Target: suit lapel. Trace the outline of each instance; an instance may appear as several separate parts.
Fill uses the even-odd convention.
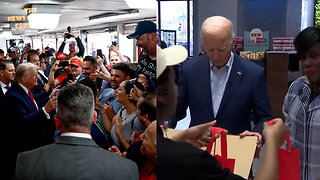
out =
[[[239,85],[243,76],[245,75],[243,66],[241,62],[242,60],[236,55],[235,54],[231,71],[225,89],[224,93],[216,118],[218,119],[221,113],[222,115],[223,113],[223,109],[224,111],[225,107],[233,97],[233,94],[235,93],[232,93]]]
[[[30,96],[26,93],[22,87],[17,83],[15,83],[16,89],[18,92],[23,98],[27,104],[27,106],[32,112],[37,111],[36,107],[35,106],[31,100]]]
[[[211,80],[210,73],[210,60],[208,56],[207,55],[203,55],[203,59],[200,59],[203,61],[198,61],[202,63],[201,64],[198,74],[201,75],[196,77],[203,77],[203,79],[199,79],[199,80],[204,83],[200,86],[198,87],[203,87],[199,93],[202,97],[206,98],[206,99],[205,102],[206,106],[205,107],[209,108],[208,110],[210,113],[211,117],[214,117],[213,112],[212,98],[211,87],[210,78]],[[211,97],[209,98],[206,97]]]

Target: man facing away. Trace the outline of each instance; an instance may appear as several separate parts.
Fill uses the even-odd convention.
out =
[[[89,88],[79,84],[72,85],[63,87],[59,92],[57,99],[57,114],[55,117],[56,126],[63,133],[56,143],[39,148],[31,151],[20,153],[17,159],[16,174],[16,179],[45,179],[49,177],[52,179],[132,179],[138,179],[138,170],[135,163],[124,158],[120,157],[97,146],[91,138],[90,131],[92,122],[97,116],[94,110],[94,97],[92,92]]]

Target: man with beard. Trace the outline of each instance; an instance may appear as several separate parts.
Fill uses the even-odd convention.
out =
[[[111,88],[106,88],[101,90],[99,97],[99,101],[104,105],[105,103],[108,107],[107,114],[110,119],[113,119],[114,115],[119,111],[122,106],[121,104],[116,101],[116,97],[114,95],[115,90],[119,87],[120,83],[125,80],[129,80],[135,77],[135,72],[130,66],[130,65],[123,63],[118,63],[112,66],[111,74],[111,78],[110,85],[111,83]]]
[[[82,73],[85,79],[86,78],[93,80],[96,84],[97,89],[101,90],[100,89],[102,84],[102,80],[99,76],[98,78],[98,73],[96,72],[98,68],[98,66],[97,62],[93,56],[87,56],[83,59],[82,72]]]
[[[137,39],[136,46],[137,46],[143,49],[143,51],[140,56],[138,60],[138,64],[137,68],[138,74],[143,74],[148,80],[148,89],[151,90],[155,91],[156,68],[156,46],[157,42],[156,29],[156,24],[150,21],[142,21],[140,22],[139,22],[134,33],[127,36],[127,38],[133,39]]]

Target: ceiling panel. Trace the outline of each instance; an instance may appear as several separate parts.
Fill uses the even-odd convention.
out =
[[[125,2],[125,0],[40,0],[0,0],[0,31],[2,26],[8,26],[8,16],[19,16],[26,15],[26,13],[23,9],[26,4],[35,3],[52,3],[59,4],[61,8],[61,15],[58,27],[54,29],[45,31],[48,32],[52,31],[52,32],[64,30],[67,26],[78,27],[90,26],[95,24],[89,21],[89,17],[92,16],[109,12],[126,9],[130,9]],[[147,18],[156,18],[156,11],[154,8],[153,10],[139,9],[140,13],[138,17],[136,17],[129,19],[123,19],[120,21],[126,21]],[[99,23],[109,23],[108,21]]]

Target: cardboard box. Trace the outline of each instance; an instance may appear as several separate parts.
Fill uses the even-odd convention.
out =
[[[253,136],[249,136],[242,138],[239,137],[241,136],[231,135],[227,135],[228,158],[234,158],[235,160],[235,166],[234,173],[241,176],[246,179],[248,179],[254,156],[256,148],[257,137]],[[181,132],[181,130],[177,130],[168,128],[165,132],[164,130],[164,136],[170,138]],[[220,149],[221,151],[220,144],[220,139],[219,137],[216,141],[217,144],[216,149],[216,154],[221,154]],[[213,146],[211,154],[213,154],[214,148]],[[206,150],[206,147],[201,149]]]

